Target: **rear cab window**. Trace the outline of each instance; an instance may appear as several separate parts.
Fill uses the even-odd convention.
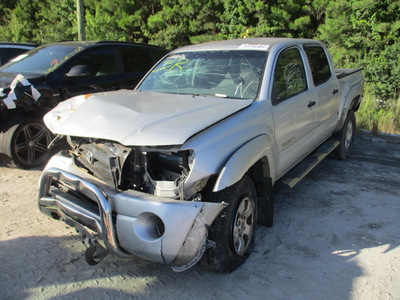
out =
[[[332,75],[331,72],[327,56],[323,48],[319,46],[306,46],[304,47],[309,63],[312,74],[313,81],[315,86],[321,85],[322,84],[330,79]]]

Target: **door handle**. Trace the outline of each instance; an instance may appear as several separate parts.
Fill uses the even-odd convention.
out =
[[[316,105],[316,101],[310,101],[308,105],[306,106],[309,108],[310,108]]]
[[[333,92],[333,94],[337,94],[338,93],[338,89],[334,89]]]

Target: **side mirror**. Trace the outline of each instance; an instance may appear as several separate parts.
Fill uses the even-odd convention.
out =
[[[71,78],[78,77],[86,77],[91,75],[89,67],[85,65],[76,65],[72,67],[66,75],[66,76]]]

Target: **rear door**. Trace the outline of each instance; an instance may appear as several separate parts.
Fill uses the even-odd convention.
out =
[[[271,96],[273,107],[273,112],[275,127],[275,137],[277,145],[278,156],[278,176],[282,175],[286,171],[311,151],[314,145],[314,135],[316,112],[315,94],[310,87],[309,79],[306,73],[304,52],[298,47],[290,47],[280,52],[274,66]]]
[[[306,52],[312,75],[312,82],[317,104],[316,115],[316,138],[317,142],[321,142],[329,136],[337,125],[338,120],[339,94],[339,83],[335,74],[333,74],[325,49],[319,45],[308,45],[304,47]]]

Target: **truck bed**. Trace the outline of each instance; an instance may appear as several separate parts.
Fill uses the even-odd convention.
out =
[[[338,79],[341,79],[352,74],[362,71],[362,68],[357,68],[359,69],[334,69],[336,75]]]

